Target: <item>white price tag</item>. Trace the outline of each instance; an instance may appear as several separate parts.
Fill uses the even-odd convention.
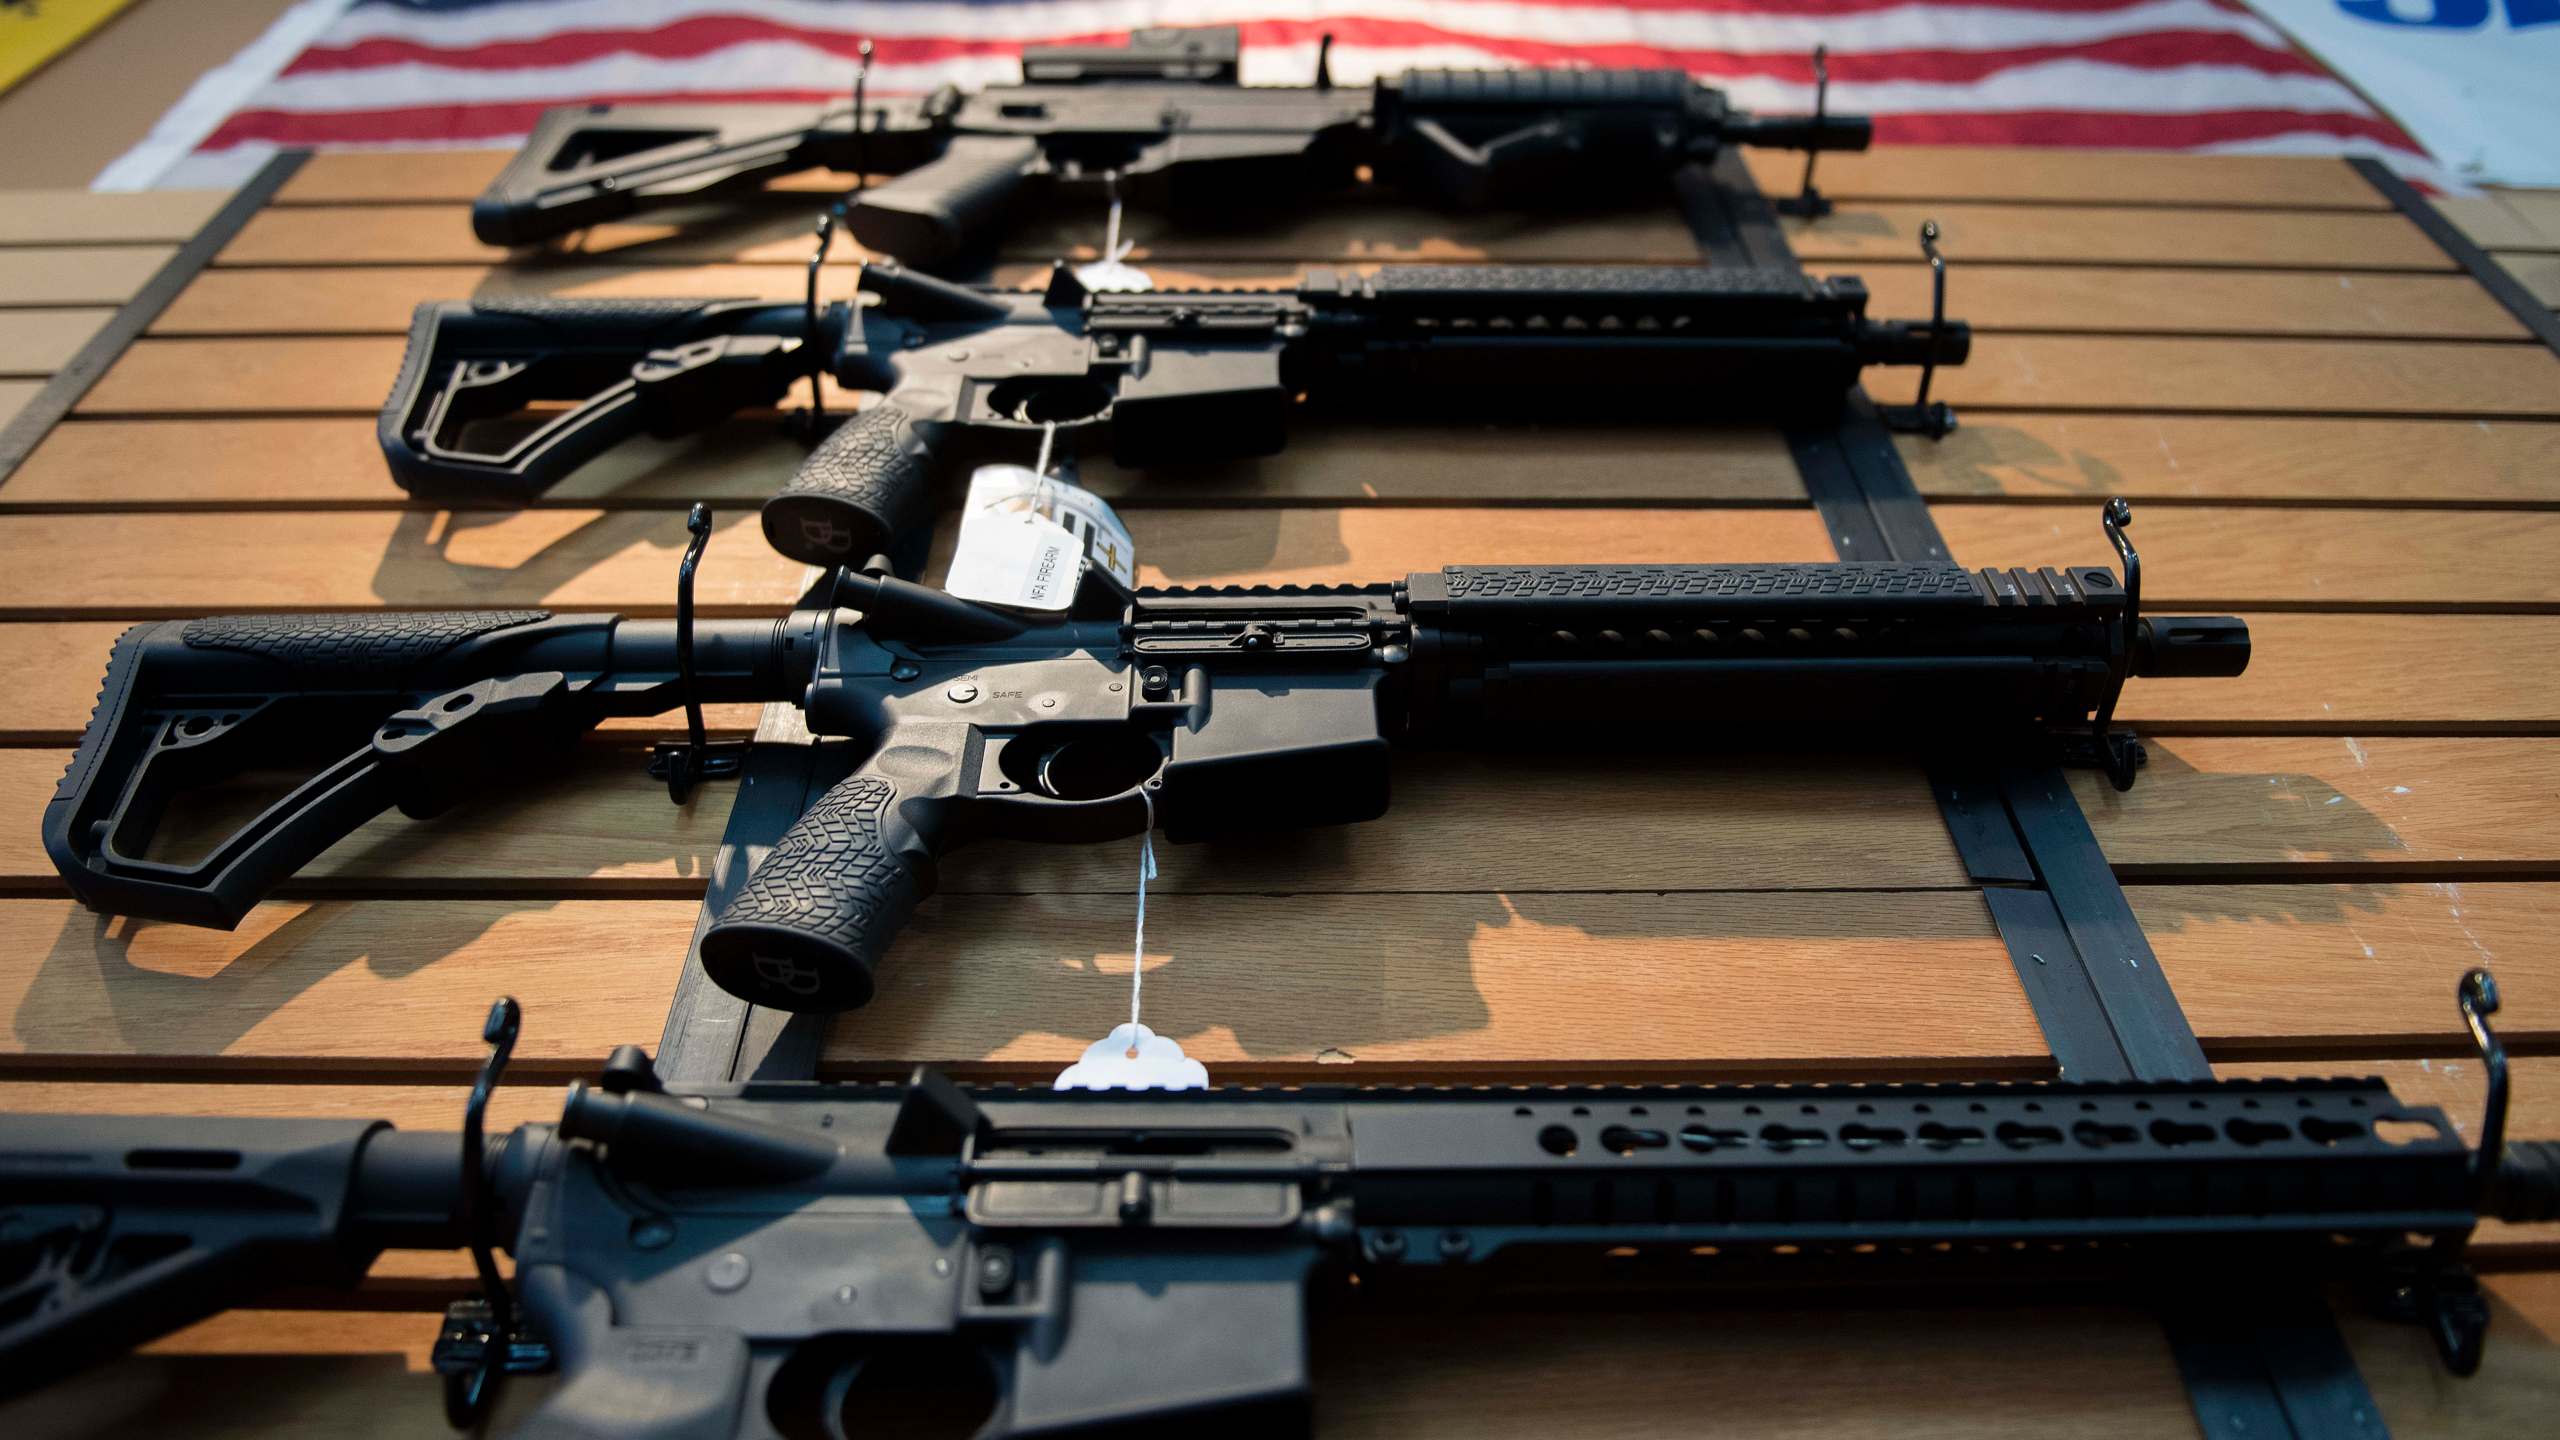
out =
[[[1188,1058],[1177,1042],[1138,1023],[1117,1026],[1103,1039],[1086,1048],[1081,1058],[1061,1072],[1054,1084],[1059,1089],[1088,1089],[1167,1090],[1207,1088],[1209,1082],[1203,1063]]]
[[[972,476],[955,553],[944,588],[955,596],[1013,608],[1061,612],[1072,606],[1079,581],[1088,567],[1099,570],[1124,590],[1135,589],[1135,541],[1105,501],[1085,489],[1012,464],[981,466]]]
[[[1089,262],[1075,268],[1074,273],[1087,290],[1097,292],[1146,292],[1152,290],[1152,279],[1146,271],[1116,258]]]

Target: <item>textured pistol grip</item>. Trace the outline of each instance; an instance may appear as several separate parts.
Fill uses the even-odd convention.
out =
[[[932,838],[918,821],[931,825],[935,802],[919,799],[889,776],[865,770],[829,790],[788,830],[705,934],[699,947],[704,969],[721,988],[754,1004],[785,1010],[830,1012],[861,1007],[872,998],[875,967],[935,881]]]
[[[982,248],[992,239],[1014,195],[1040,158],[1039,143],[1027,137],[956,136],[936,160],[862,192],[847,216],[850,230],[866,249],[917,265],[930,265]]]
[[[899,534],[926,518],[934,467],[933,447],[940,427],[916,422],[895,403],[880,402],[856,414],[816,448],[785,488],[765,503],[761,514],[767,539],[777,552],[802,563],[826,566],[856,564],[887,549]]]
[[[2540,1223],[2560,1219],[2560,1141],[2508,1141],[2499,1162],[2494,1211],[2498,1218],[2517,1223]]]

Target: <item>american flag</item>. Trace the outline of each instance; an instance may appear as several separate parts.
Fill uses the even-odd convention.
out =
[[[1813,48],[1828,46],[1833,109],[1875,116],[1877,142],[2377,155],[2424,182],[2444,179],[2418,143],[2353,89],[2235,0],[1369,0],[1341,6],[1273,0],[907,0],[891,3],[753,0],[303,0],[254,50],[210,77],[138,148],[100,178],[107,188],[235,183],[278,147],[512,147],[545,107],[572,102],[702,100],[841,102],[849,90],[860,40],[876,44],[872,91],[883,96],[1013,81],[1024,44],[1102,41],[1151,25],[1235,24],[1242,30],[1246,84],[1306,83],[1329,33],[1336,80],[1358,84],[1411,67],[1672,67],[1724,88],[1747,109],[1801,112],[1813,105]]]

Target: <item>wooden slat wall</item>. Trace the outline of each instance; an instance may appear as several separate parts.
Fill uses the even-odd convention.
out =
[[[1974,363],[1940,377],[1964,428],[1902,447],[1959,556],[1975,564],[2105,562],[2097,500],[2134,496],[2153,603],[2232,607],[2252,620],[2259,658],[2243,680],[2137,683],[2124,713],[2152,734],[2153,764],[2130,795],[2085,780],[2081,798],[2208,1050],[2228,1073],[2374,1071],[2471,1124],[2480,1100],[2450,996],[2465,965],[2497,964],[2518,1049],[2560,1056],[2560,681],[2541,660],[2560,639],[2560,364],[2342,164],[2258,157],[2081,157],[1921,148],[1825,160],[1839,213],[1796,234],[1816,268],[1863,274],[1887,314],[1926,309],[1916,225],[1945,223],[1953,311],[1978,326]],[[518,994],[530,1018],[501,1119],[540,1114],[538,1082],[581,1072],[615,1042],[654,1040],[732,795],[716,785],[679,811],[637,773],[643,724],[600,737],[556,778],[422,823],[378,821],[229,933],[96,918],[61,895],[34,829],[122,624],[219,610],[533,604],[666,613],[687,501],[724,506],[701,592],[715,613],[766,614],[798,588],[748,517],[798,455],[757,418],[690,442],[630,446],[523,513],[412,509],[382,473],[370,428],[414,303],[479,294],[795,295],[816,184],[719,219],[612,226],[513,258],[472,241],[461,210],[500,157],[459,153],[312,161],[0,492],[0,568],[46,578],[0,603],[0,1011],[0,1105],[326,1110],[445,1125],[489,995]],[[1890,757],[1582,761],[1412,757],[1384,823],[1245,846],[1167,848],[1150,933],[1148,1015],[1227,1080],[2031,1076],[2050,1066],[2007,959],[1912,763]],[[1151,578],[1190,583],[1369,579],[1461,560],[1821,559],[1828,545],[1774,433],[1316,428],[1278,459],[1177,478],[1086,471],[1126,509]],[[1853,1320],[1597,1325],[1589,1338],[1499,1317],[1427,1337],[1328,1337],[1327,1431],[1681,1428],[1706,1404],[1747,1434],[1763,1384],[1714,1380],[1719,1353],[1761,1375],[1854,1342],[1889,1383],[1818,1387],[1826,1427],[1877,1428],[1925,1403],[1970,1431],[2189,1431],[2158,1334],[2133,1316],[2038,1316],[2071,1364],[1982,1367],[2022,1322],[1963,1312],[1924,1327]],[[992,845],[961,854],[883,971],[881,999],[834,1030],[830,1071],[881,1075],[923,1058],[981,1078],[1044,1079],[1114,1018],[1128,977],[1130,849]],[[219,1321],[1,1421],[43,1435],[143,1420],[188,1435],[283,1414],[421,1423],[418,1316],[270,1313]],[[1556,222],[1430,215],[1378,201],[1254,236],[1184,237],[1141,222],[1142,256],[1167,282],[1284,285],[1309,262],[1690,259],[1682,231],[1661,213]],[[2352,1335],[2389,1420],[2409,1433],[2501,1433],[2560,1387],[2560,1286],[2507,1276],[2488,1377],[2456,1387],[2429,1373],[2412,1334],[2355,1321]],[[2560,1058],[2520,1064],[2519,1131],[2555,1128]],[[1024,235],[998,271],[1010,281],[1093,239],[1083,222]],[[1685,1376],[1681,1389],[1566,1385],[1563,1357]],[[382,1295],[459,1276],[449,1256],[378,1274]],[[1,307],[14,278],[64,252],[28,242],[0,251]],[[2487,1235],[2507,1265],[2555,1258],[2531,1233]],[[253,1358],[222,1381],[210,1356],[340,1356],[318,1372]]]
[[[0,426],[8,422],[114,313],[219,207],[225,196],[219,191],[177,191],[130,194],[94,194],[72,191],[0,192]]]

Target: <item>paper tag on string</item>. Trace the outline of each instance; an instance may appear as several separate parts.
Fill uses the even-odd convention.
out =
[[[1097,292],[1146,292],[1152,289],[1152,277],[1142,269],[1117,259],[1091,261],[1074,268],[1074,274],[1087,290]]]
[[[1072,605],[1080,578],[1088,568],[1101,572],[1123,590],[1135,589],[1135,546],[1130,534],[1108,504],[1088,490],[1020,465],[980,466],[972,475],[955,552],[944,588],[956,596],[1011,608],[1063,612]]]
[[[1187,1057],[1176,1040],[1159,1035],[1140,1023],[1118,1025],[1103,1039],[1086,1048],[1081,1058],[1061,1072],[1054,1083],[1058,1089],[1086,1089],[1169,1090],[1206,1088],[1209,1082],[1204,1064]]]

